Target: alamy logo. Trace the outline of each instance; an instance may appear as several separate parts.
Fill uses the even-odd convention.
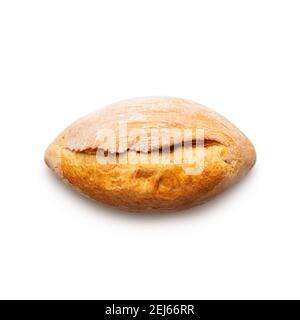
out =
[[[99,147],[96,153],[97,161],[102,164],[127,164],[172,165],[181,165],[187,175],[197,175],[201,174],[204,168],[204,129],[156,128],[131,128],[128,136],[128,123],[125,121],[119,121],[117,130],[109,129],[102,129],[97,132],[97,140]]]

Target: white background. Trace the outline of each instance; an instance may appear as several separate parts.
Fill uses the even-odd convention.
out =
[[[0,298],[56,298],[129,299],[162,298],[193,299],[300,298],[300,238],[299,175],[300,45],[300,1],[201,1],[197,0],[105,1],[0,1],[0,106],[1,132],[0,271]],[[172,95],[195,100],[220,112],[245,132],[255,145],[259,157],[256,166],[242,182],[213,201],[180,214],[138,216],[106,208],[80,196],[57,180],[43,162],[43,154],[47,146],[61,130],[78,118],[104,105],[123,99],[150,95]]]

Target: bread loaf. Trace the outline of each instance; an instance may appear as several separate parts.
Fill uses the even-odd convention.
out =
[[[122,101],[101,109],[86,116],[75,122],[61,133],[48,148],[45,153],[45,162],[58,176],[89,197],[106,204],[129,210],[140,211],[156,210],[160,211],[184,209],[205,201],[236,182],[249,171],[256,161],[256,155],[253,145],[245,135],[225,118],[204,106],[188,100],[170,97],[148,97]]]

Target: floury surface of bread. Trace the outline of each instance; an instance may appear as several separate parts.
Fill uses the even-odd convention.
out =
[[[48,166],[60,177],[84,194],[98,201],[124,209],[136,211],[156,210],[158,211],[179,210],[190,207],[205,201],[235,183],[250,170],[255,163],[256,157],[255,149],[249,139],[236,127],[223,117],[212,110],[192,101],[170,97],[147,97],[122,101],[103,108],[84,117],[75,122],[61,133],[47,149],[45,155],[45,160]],[[166,147],[170,148],[171,158],[180,159],[184,154],[195,155],[201,154],[203,158],[203,167],[200,174],[189,174],[187,169],[191,166],[185,162],[152,163],[140,159],[148,160],[152,153],[157,153],[158,158]],[[119,160],[126,157],[132,161],[111,163],[102,163],[97,156],[99,151],[114,157]],[[192,129],[192,134],[189,142],[181,148],[183,136],[177,133],[187,129]],[[114,133],[115,139],[99,139],[100,130],[109,130]],[[197,128],[203,131],[203,145],[195,144]],[[164,139],[168,134],[170,129],[175,131],[172,140]],[[120,131],[120,125],[126,123],[126,131]],[[143,130],[152,134],[141,135]]]

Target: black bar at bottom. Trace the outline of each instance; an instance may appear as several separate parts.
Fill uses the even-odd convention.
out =
[[[10,316],[27,316],[40,319],[46,316],[55,319],[58,317],[75,317],[85,319],[105,319],[109,320],[148,319],[188,319],[192,320],[197,319],[221,319],[225,318],[232,319],[268,319],[272,318],[293,319],[298,319],[300,315],[300,306],[299,301],[259,300],[242,300],[238,301],[230,300],[227,301],[221,300],[214,301],[210,300],[117,300],[86,301],[1,301],[1,308],[2,312],[7,311]],[[20,305],[14,307],[15,302]]]

